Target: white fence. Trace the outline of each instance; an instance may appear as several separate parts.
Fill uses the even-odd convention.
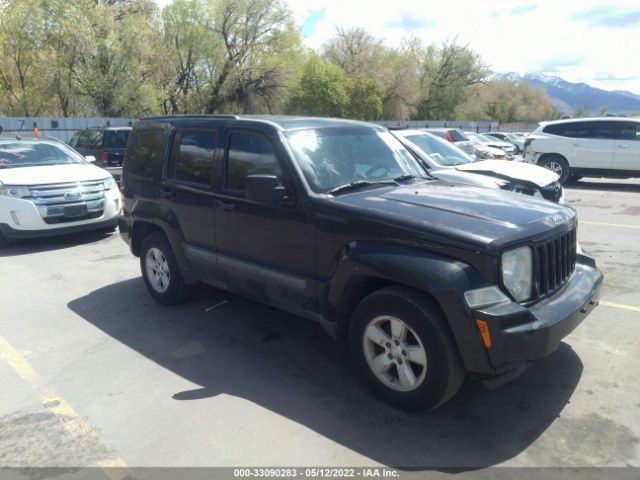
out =
[[[69,141],[75,131],[90,127],[119,126],[123,126],[132,125],[136,120],[132,118],[79,117],[68,118],[60,117],[0,117],[0,125],[5,133],[11,134],[21,132],[32,132],[35,125],[37,125],[39,131],[46,136],[50,136],[55,137],[65,142]]]

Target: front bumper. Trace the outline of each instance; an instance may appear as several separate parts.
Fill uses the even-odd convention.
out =
[[[495,375],[520,368],[530,362],[548,355],[557,349],[562,339],[574,330],[599,303],[599,290],[603,281],[603,275],[596,267],[592,258],[585,255],[579,255],[575,272],[559,292],[529,307],[513,302],[478,310],[473,312],[475,319],[482,320],[487,323],[491,338],[491,348],[485,348]]]

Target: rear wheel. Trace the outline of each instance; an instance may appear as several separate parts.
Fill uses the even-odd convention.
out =
[[[569,165],[565,158],[561,156],[556,154],[546,155],[538,161],[538,165],[548,169],[555,173],[560,177],[558,181],[562,184],[566,183],[569,178],[571,173]]]
[[[350,326],[349,341],[352,355],[368,382],[379,395],[389,403],[400,408],[413,410],[434,408],[451,398],[457,391],[464,380],[465,374],[452,338],[440,309],[421,293],[404,287],[389,287],[373,293],[361,301],[354,312]]]
[[[188,288],[185,284],[173,253],[164,235],[157,233],[151,233],[143,242],[140,251],[140,262],[143,279],[150,294],[160,303],[167,305],[174,305],[184,302],[188,296]]]
[[[10,242],[9,241],[3,234],[4,233],[0,232],[0,248],[2,248],[8,246]]]

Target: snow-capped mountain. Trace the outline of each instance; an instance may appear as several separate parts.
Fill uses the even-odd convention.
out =
[[[625,91],[608,91],[593,87],[585,83],[575,83],[569,82],[557,76],[553,76],[531,72],[521,75],[511,72],[502,74],[495,74],[490,78],[498,80],[524,81],[535,87],[544,89],[548,97],[557,109],[565,113],[570,113],[581,107],[585,106],[594,114],[601,106],[607,106],[607,113],[626,114],[634,112],[640,112],[640,95]]]

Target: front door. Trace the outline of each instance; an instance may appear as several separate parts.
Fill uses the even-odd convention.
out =
[[[286,153],[277,141],[258,131],[246,130],[229,130],[225,136],[225,146],[223,180],[218,197],[216,240],[218,249],[218,266],[221,279],[234,291],[284,308],[295,309],[306,312],[316,312],[315,243],[315,229],[312,217],[304,207],[303,197],[295,193],[295,184],[284,171],[282,159]],[[276,204],[266,204],[247,200],[245,193],[246,176],[253,174],[267,174],[276,175],[287,189],[290,197]]]

